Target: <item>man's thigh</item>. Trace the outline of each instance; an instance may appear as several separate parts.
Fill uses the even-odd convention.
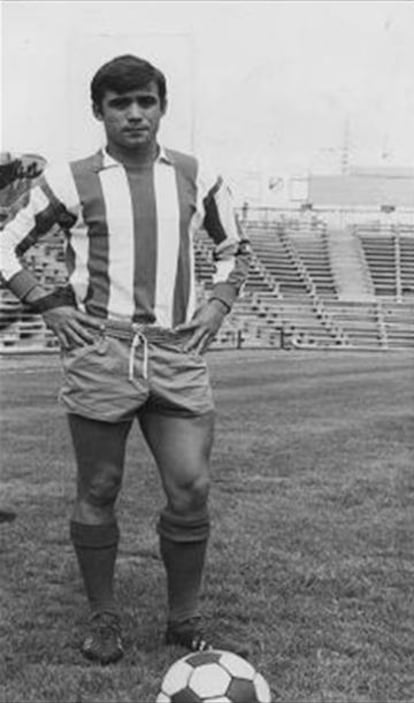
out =
[[[157,464],[164,487],[168,496],[173,498],[176,493],[190,488],[196,483],[208,481],[209,467],[209,462],[214,436],[214,411],[195,416],[187,416],[159,413],[152,409],[148,410],[143,409],[139,415],[139,422],[144,436],[149,446]]]
[[[97,484],[101,481],[109,480],[120,482],[123,470],[127,438],[133,421],[113,423],[104,422],[73,414],[69,414],[68,419],[78,470],[78,484],[81,491],[91,484]]]

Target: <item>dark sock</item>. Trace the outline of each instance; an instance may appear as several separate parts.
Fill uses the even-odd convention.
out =
[[[169,622],[178,623],[198,615],[198,602],[202,576],[204,566],[207,541],[192,543],[175,543],[161,536],[160,541],[160,550],[167,574],[167,579],[169,614]]]
[[[206,511],[201,519],[193,520],[168,516],[165,512],[161,516],[158,528],[160,536],[160,552],[166,570],[169,614],[168,619],[170,623],[179,623],[198,615],[199,595],[205,560],[209,529],[208,517]]]
[[[114,569],[119,539],[119,530],[116,522],[99,525],[91,525],[70,521],[70,535],[77,557],[87,596],[92,613],[105,611],[112,612],[117,611],[114,599],[113,586]]]

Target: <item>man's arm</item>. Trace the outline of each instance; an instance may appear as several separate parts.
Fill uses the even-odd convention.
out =
[[[248,276],[249,266],[251,255],[250,245],[243,233],[240,225],[235,215],[233,201],[229,188],[220,177],[213,181],[201,177],[200,184],[202,195],[201,199],[203,214],[202,225],[215,244],[213,255],[215,266],[215,272],[213,276],[213,287],[208,302],[198,309],[190,322],[178,326],[176,330],[192,330],[193,334],[187,343],[187,349],[195,349],[202,354],[214,338],[223,323],[226,314],[230,312],[233,304]]]
[[[51,292],[47,291],[32,273],[22,265],[21,256],[56,224],[68,228],[76,221],[76,217],[62,200],[58,198],[46,176],[43,174],[33,185],[28,196],[11,205],[6,223],[0,235],[0,273],[8,288],[26,305],[36,313],[42,314],[47,325],[57,336],[63,347],[90,342],[94,339],[85,327],[84,322],[93,327],[100,325],[92,318],[77,310],[74,294],[70,287],[57,288]],[[64,193],[69,188],[65,180],[65,172],[56,171],[52,173],[57,182],[60,193]]]
[[[233,199],[229,188],[220,176],[202,200],[205,213],[203,225],[214,244],[213,258],[216,270],[213,276],[213,287],[210,298],[222,301],[230,311],[247,278],[251,256],[250,244],[243,232],[240,224],[235,214]]]

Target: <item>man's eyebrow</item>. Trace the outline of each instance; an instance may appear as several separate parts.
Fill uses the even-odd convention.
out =
[[[124,98],[145,97],[157,97],[157,93],[154,92],[149,90],[149,91],[140,90],[136,96],[134,95],[136,94],[131,94],[132,91],[128,91],[124,93],[114,93],[114,94],[110,99]]]
[[[130,100],[131,98],[132,97],[128,95],[124,95],[120,94],[121,95],[117,95],[109,97],[108,100],[109,102],[113,101],[124,100]]]

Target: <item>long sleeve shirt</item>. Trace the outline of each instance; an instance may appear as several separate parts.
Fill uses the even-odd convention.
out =
[[[211,175],[197,158],[161,147],[156,161],[148,167],[129,169],[114,159],[104,150],[82,160],[48,166],[32,188],[26,202],[12,211],[0,236],[0,271],[10,289],[22,300],[37,282],[22,265],[21,256],[57,223],[65,234],[65,259],[69,282],[79,309],[98,317],[119,319],[170,327],[190,319],[195,309],[196,299],[193,237],[202,226],[212,239],[215,268],[211,296],[222,300],[230,308],[247,276],[250,255],[248,244],[242,235],[235,217],[230,191],[222,179]]]

